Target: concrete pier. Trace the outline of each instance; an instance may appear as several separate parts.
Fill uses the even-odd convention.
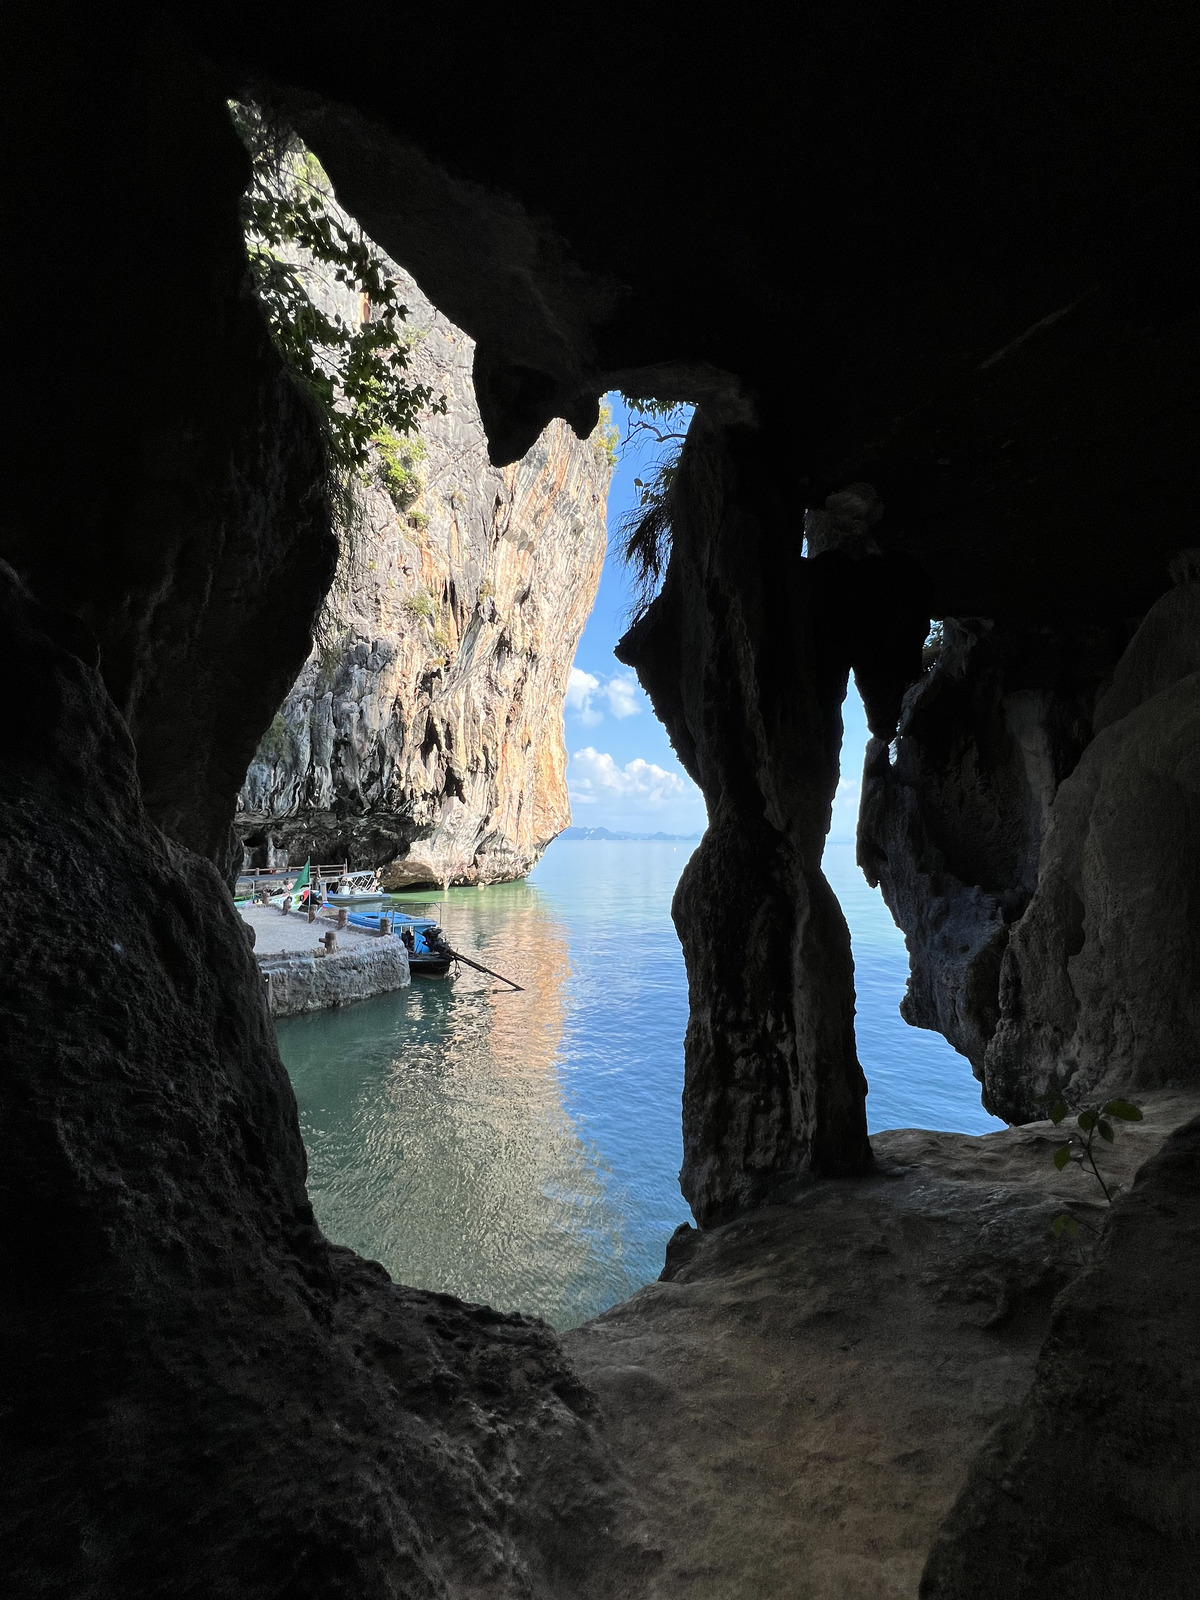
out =
[[[409,985],[410,979],[407,951],[396,935],[381,936],[352,926],[337,930],[335,917],[320,915],[310,924],[305,910],[285,914],[271,906],[239,906],[242,919],[254,932],[254,952],[267,984],[270,1012],[277,1017],[342,1005]],[[330,952],[325,949],[325,934],[336,931],[336,949]]]

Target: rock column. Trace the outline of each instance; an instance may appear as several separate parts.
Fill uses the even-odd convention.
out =
[[[689,975],[690,1017],[686,1041],[683,1190],[702,1226],[714,1224],[784,1192],[807,1173],[858,1174],[871,1165],[864,1106],[866,1084],[855,1052],[852,960],[847,926],[820,866],[836,784],[848,655],[829,646],[818,604],[822,586],[803,557],[800,509],[792,502],[795,527],[782,536],[772,523],[786,504],[783,461],[762,433],[720,428],[696,415],[677,477],[671,560],[663,592],[620,644],[618,656],[635,668],[682,761],[706,796],[710,828],[681,877],[673,908]]]

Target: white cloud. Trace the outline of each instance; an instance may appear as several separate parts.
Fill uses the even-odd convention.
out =
[[[861,785],[859,780],[841,777],[833,801],[829,839],[839,843],[853,841],[856,834]]]
[[[592,706],[592,698],[600,689],[600,681],[596,676],[583,670],[572,667],[569,677],[565,703],[567,708],[576,713],[585,726],[593,726],[603,720],[603,713]]]
[[[861,786],[859,781],[841,777],[834,798],[834,805],[839,809],[857,814],[859,803]]]
[[[597,702],[606,702],[611,715],[620,720],[640,713],[641,707],[638,702],[640,691],[636,678],[630,673],[615,673],[605,683],[595,675],[577,668],[571,668],[565,702],[566,709],[574,713],[585,726],[594,726],[603,720],[604,714]]]
[[[614,674],[601,691],[607,698],[611,714],[619,720],[639,713],[641,709],[636,698],[639,692],[639,686],[635,677],[631,674]]]
[[[589,746],[572,754],[569,777],[571,800],[585,805],[601,800],[621,799],[652,807],[660,806],[687,793],[688,786],[682,776],[639,758],[619,768],[610,754],[601,752]]]

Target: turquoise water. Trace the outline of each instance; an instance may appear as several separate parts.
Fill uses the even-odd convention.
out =
[[[296,1090],[315,1212],[330,1237],[382,1262],[397,1280],[541,1316],[561,1329],[578,1324],[658,1275],[667,1238],[690,1214],[678,1188],[683,1037],[688,1003],[682,959],[669,915],[670,897],[692,845],[651,842],[594,843],[559,841],[524,883],[450,891],[433,902],[452,944],[526,986],[519,994],[464,968],[452,983],[420,982],[403,992],[277,1024],[280,1047]],[[829,845],[825,868],[848,914],[855,946],[860,1056],[872,1087],[867,1106],[871,1130],[910,1125],[980,1131],[999,1125],[983,1113],[969,1068],[939,1037],[907,1028],[896,1012],[907,972],[903,940],[853,864],[853,846]]]

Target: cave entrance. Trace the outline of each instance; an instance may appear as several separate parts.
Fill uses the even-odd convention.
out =
[[[982,1109],[979,1086],[967,1062],[940,1034],[909,1026],[898,1013],[908,980],[908,956],[904,936],[895,924],[879,889],[871,889],[856,861],[855,838],[864,758],[869,736],[863,703],[852,674],[842,710],[843,724],[839,781],[822,863],[825,874],[840,903],[851,933],[856,1003],[855,1029],[858,1055],[870,1088],[865,1107],[871,1134],[899,1127],[920,1127],[977,1134],[995,1131],[1006,1125]]]
[[[626,417],[609,408],[588,440],[554,419],[523,458],[502,471],[490,463],[475,383],[474,345],[340,208],[328,177],[305,148],[255,118],[251,107],[240,119],[251,145],[266,152],[248,233],[262,301],[281,348],[311,388],[326,379],[336,395],[330,438],[341,559],[310,656],[254,755],[239,800],[237,832],[255,856],[283,837],[293,866],[330,860],[382,871],[389,898],[374,907],[432,914],[456,950],[522,985],[512,992],[472,969],[331,1008],[276,1018],[279,1045],[296,1094],[314,1212],[328,1236],[383,1264],[398,1282],[541,1317],[563,1330],[599,1313],[659,1275],[668,1237],[690,1215],[678,1187],[686,980],[669,908],[676,879],[705,822],[703,803],[681,771],[632,673],[613,670],[612,647],[628,621],[623,569],[604,561],[605,499]],[[352,428],[350,381],[382,322],[379,302],[353,288],[365,251],[397,285],[406,309],[403,385],[419,411],[413,431]],[[599,584],[602,625],[594,671],[570,668]],[[545,843],[569,822],[567,782],[586,836]],[[330,225],[333,260],[296,245]],[[296,307],[321,336],[294,352]],[[623,469],[634,501],[641,495],[636,451]]]

